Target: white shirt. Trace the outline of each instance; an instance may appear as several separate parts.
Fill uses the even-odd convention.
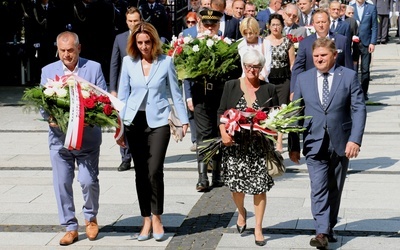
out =
[[[358,5],[358,2],[356,5],[358,15],[360,22],[362,19],[362,18],[364,10],[365,2],[361,5]]]
[[[70,71],[63,63],[63,69],[64,75],[68,75],[72,74],[78,76],[78,66],[79,60],[78,58],[78,62],[73,71]]]
[[[223,36],[224,36],[225,26],[225,13],[221,18],[220,20],[220,24],[219,31],[221,31],[222,35]]]

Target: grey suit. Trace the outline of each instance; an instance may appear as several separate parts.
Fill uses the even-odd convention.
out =
[[[111,57],[110,68],[110,91],[118,92],[118,85],[119,79],[122,63],[123,58],[127,55],[126,46],[127,48],[127,41],[129,37],[130,32],[129,30],[116,36],[114,43]],[[132,158],[128,143],[124,136],[126,148],[120,147],[120,151],[122,162],[130,163]]]
[[[393,7],[393,0],[382,0],[376,1],[378,0],[373,0],[374,5],[376,5],[378,17],[378,42],[385,43],[389,40],[388,34],[390,21],[389,20],[389,14]]]
[[[307,31],[305,27],[301,26],[298,25],[298,24],[294,24],[289,28],[289,32],[286,34],[290,34],[297,37],[301,37],[300,36],[304,38],[307,37]],[[286,27],[285,28],[286,30]]]
[[[314,219],[316,234],[329,234],[330,230],[336,225],[341,196],[348,167],[349,161],[345,154],[346,144],[351,141],[361,146],[366,119],[366,109],[362,91],[355,71],[337,65],[330,72],[333,76],[331,87],[326,108],[322,107],[318,89],[318,78],[321,74],[315,67],[298,75],[293,100],[303,98],[304,115],[313,117],[304,122],[303,127],[307,129],[303,132],[303,149],[311,182],[311,208]],[[290,151],[299,151],[299,141],[295,134],[289,134]]]
[[[78,180],[81,186],[84,200],[83,207],[83,212],[84,218],[88,221],[92,221],[97,216],[99,205],[99,183],[98,176],[99,172],[98,168],[99,160],[100,146],[102,141],[101,130],[99,127],[85,126],[83,136],[82,146],[80,150],[69,150],[63,147],[65,140],[65,135],[59,128],[49,127],[49,145],[53,176],[53,184],[58,207],[59,220],[62,226],[65,226],[67,231],[71,231],[78,230],[78,222],[75,216],[75,209],[72,186],[74,177],[75,164],[79,167]],[[106,83],[99,63],[82,58],[79,58],[77,75],[107,91]],[[41,84],[44,85],[48,79],[55,79],[56,75],[60,76],[64,75],[63,66],[62,61],[58,61],[46,66],[42,69]],[[44,114],[44,118],[48,117],[48,114]]]

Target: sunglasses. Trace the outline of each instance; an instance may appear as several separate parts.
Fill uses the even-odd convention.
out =
[[[185,22],[188,24],[196,24],[198,22],[194,21],[189,21],[189,20]]]

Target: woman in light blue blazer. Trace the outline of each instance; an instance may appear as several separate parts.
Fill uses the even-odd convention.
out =
[[[170,137],[170,131],[168,123],[168,116],[170,112],[170,106],[167,96],[167,91],[170,93],[172,100],[183,126],[184,136],[187,130],[188,118],[177,81],[176,72],[171,58],[162,54],[160,39],[155,28],[151,24],[143,22],[136,25],[129,38],[127,46],[127,55],[123,60],[119,85],[118,96],[126,105],[120,114],[124,122],[127,139],[133,156],[136,176],[136,186],[141,214],[143,218],[143,227],[138,237],[139,241],[149,240],[153,231],[153,237],[157,240],[162,240],[164,233],[161,217],[163,210],[164,196],[163,165]],[[124,147],[123,137],[116,142]]]

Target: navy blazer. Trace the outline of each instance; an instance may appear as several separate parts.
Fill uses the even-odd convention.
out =
[[[83,58],[79,58],[78,64],[77,66],[78,70],[77,72],[78,76],[93,84],[94,84],[103,89],[107,90],[106,82],[101,69],[101,65],[99,63]],[[102,141],[101,133],[101,129],[98,127],[85,126],[84,129],[82,145],[81,150],[92,149],[100,146]],[[41,80],[41,85],[45,85],[48,79],[55,79],[55,76],[64,76],[64,71],[63,64],[60,60],[46,66],[42,69]],[[49,145],[50,149],[55,150],[59,150],[64,146],[65,140],[65,134],[57,127],[49,127]],[[50,116],[48,114],[42,112],[43,117],[46,119]]]
[[[157,59],[153,61],[149,75],[147,80],[143,74],[143,70],[140,57],[134,58],[128,56],[124,57],[122,67],[118,93],[118,98],[126,104],[120,113],[125,125],[131,124],[143,102],[145,102],[146,121],[150,128],[155,128],[167,125],[170,111],[170,105],[168,98],[167,91],[170,93],[179,118],[182,124],[188,124],[187,112],[182,99],[182,95],[178,85],[177,77],[174,65],[171,57],[164,55],[159,55]]]
[[[130,31],[126,31],[116,36],[115,40],[114,41],[113,47],[110,64],[110,91],[116,91],[118,90],[118,86],[120,72],[122,63],[122,59],[127,55],[126,49],[127,45],[127,41],[129,37]]]
[[[352,38],[350,27],[349,23],[348,23],[344,21],[343,22],[341,18],[339,18],[336,20],[337,22],[336,28],[333,33],[336,34],[340,34],[346,37],[349,44],[351,44]]]
[[[317,155],[321,147],[325,133],[326,131],[330,136],[330,142],[338,156],[344,156],[347,142],[351,141],[361,146],[366,120],[366,108],[360,83],[356,72],[338,65],[334,71],[332,86],[329,94],[328,105],[325,110],[321,103],[318,91],[317,75],[317,69],[314,68],[300,74],[297,79],[293,100],[303,98],[304,111],[304,115],[313,117],[304,121],[303,127],[307,129],[303,133],[303,156]],[[290,151],[299,151],[296,145]],[[289,140],[291,144],[294,142]]]
[[[312,56],[312,45],[317,39],[316,34],[312,34],[308,36],[299,43],[299,47],[294,64],[292,68],[292,73],[290,87],[291,94],[294,90],[297,77],[299,74],[310,69],[314,67],[314,64]],[[338,51],[338,55],[335,62],[339,65],[344,66],[350,69],[353,69],[353,63],[351,53],[351,44],[347,43],[347,38],[342,35],[330,33],[329,35],[335,42],[336,47]]]
[[[239,29],[240,21],[237,19],[229,15],[224,14],[225,18],[225,24],[224,37],[227,37],[231,39],[236,40],[240,39],[242,36]]]
[[[352,5],[354,9],[354,18],[359,21],[358,34],[359,39],[360,37],[360,42],[365,46],[369,46],[369,44],[371,44],[376,45],[377,41],[378,26],[377,15],[377,10],[375,5],[372,5],[366,2],[364,4],[364,9],[362,18],[359,17],[357,7],[357,3],[356,3]]]
[[[259,12],[258,13],[256,17],[256,19],[265,23],[268,23],[269,21],[269,17],[271,14],[270,9],[268,8]]]

